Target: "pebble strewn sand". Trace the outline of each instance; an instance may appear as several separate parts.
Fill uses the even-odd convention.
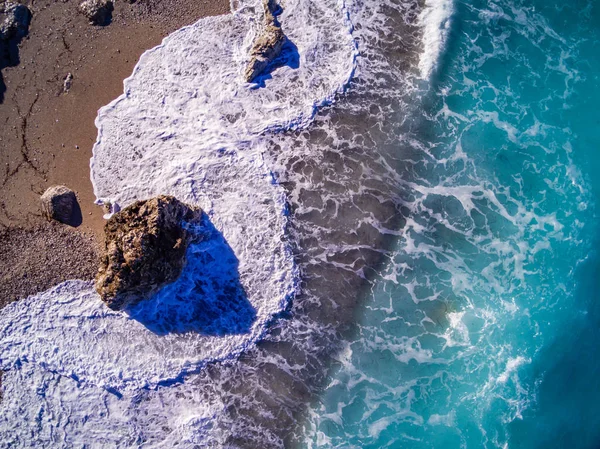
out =
[[[48,289],[60,282],[71,279],[79,279],[88,280],[94,278],[97,268],[99,252],[95,237],[64,225],[42,221],[38,224],[29,228],[11,228],[0,231],[0,308],[13,301]]]

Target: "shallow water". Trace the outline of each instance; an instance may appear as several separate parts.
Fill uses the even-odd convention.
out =
[[[594,175],[599,167],[596,102],[600,61],[600,8],[595,2],[455,1],[450,0],[312,2],[301,0],[284,7],[283,26],[297,47],[299,67],[284,64],[263,80],[266,88],[248,89],[236,76],[254,31],[254,1],[235,2],[236,16],[206,20],[183,30],[143,57],[126,87],[126,94],[101,111],[92,173],[99,198],[124,205],[140,196],[170,192],[204,207],[240,273],[239,283],[255,313],[231,332],[190,332],[161,335],[165,328],[96,310],[88,284],[68,284],[0,312],[4,398],[0,423],[1,447],[72,447],[93,441],[104,447],[472,447],[597,447],[600,441],[595,408],[599,367],[593,357],[599,341],[596,299],[598,269],[596,200],[600,185]],[[123,334],[137,336],[117,352],[120,359],[108,364],[102,354],[112,348],[110,323],[124,319]],[[175,304],[185,299],[194,270],[182,282],[161,293],[158,303]],[[207,66],[213,47],[199,45],[206,40],[227,49],[225,57]],[[217,250],[196,248],[199,260]],[[121,151],[127,141],[136,151]]]
[[[449,35],[428,83],[420,85],[421,108],[410,113],[422,118],[411,150],[405,151],[402,143],[407,135],[396,135],[397,191],[407,196],[401,200],[409,212],[403,233],[386,256],[387,264],[378,274],[366,299],[355,311],[356,327],[330,372],[326,389],[312,406],[306,424],[305,447],[520,447],[597,447],[600,442],[597,414],[593,412],[599,392],[597,382],[599,367],[594,354],[599,342],[597,298],[597,258],[598,222],[596,212],[599,182],[595,177],[598,113],[592,109],[598,98],[600,8],[595,2],[518,2],[514,1],[462,2],[454,2],[444,26]]]

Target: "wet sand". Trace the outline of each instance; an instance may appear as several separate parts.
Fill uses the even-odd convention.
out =
[[[229,2],[225,0],[140,0],[132,4],[116,0],[112,23],[103,27],[91,25],[77,10],[78,0],[48,3],[26,2],[33,14],[28,35],[20,42],[10,64],[15,65],[1,70],[0,91],[4,90],[0,111],[0,252],[10,256],[0,258],[0,307],[9,300],[46,289],[67,278],[89,279],[95,271],[98,243],[102,240],[103,210],[94,204],[95,198],[89,176],[89,162],[97,133],[94,123],[98,109],[120,95],[123,90],[123,80],[130,75],[141,54],[161,42],[168,34],[205,16],[229,13]],[[62,183],[77,192],[83,215],[83,224],[76,229],[46,224],[41,216],[39,197],[48,186]],[[43,242],[60,242],[60,238],[68,240],[70,251],[57,251]],[[73,77],[70,91],[64,92],[64,78],[70,73]],[[36,251],[22,251],[30,246]]]

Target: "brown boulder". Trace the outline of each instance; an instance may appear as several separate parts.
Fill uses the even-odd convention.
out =
[[[119,310],[148,298],[166,284],[173,282],[179,277],[185,263],[186,250],[194,238],[184,223],[198,222],[203,212],[198,208],[192,207],[180,202],[172,196],[160,196],[152,199],[135,202],[112,216],[105,225],[105,254],[101,260],[100,268],[96,277],[95,288],[110,309]]]
[[[79,6],[78,11],[87,17],[91,24],[98,25],[108,25],[112,19],[112,13],[114,9],[113,0],[84,0]]]
[[[48,188],[40,198],[43,215],[50,220],[55,220],[68,225],[75,227],[79,226],[82,222],[81,210],[78,203],[75,193],[67,187],[58,185]]]
[[[283,46],[286,41],[286,37],[274,16],[272,11],[277,7],[272,0],[263,0],[264,13],[265,17],[265,25],[261,33],[255,38],[249,54],[250,60],[243,76],[247,82],[251,82],[254,78],[262,73],[272,61],[280,55]]]

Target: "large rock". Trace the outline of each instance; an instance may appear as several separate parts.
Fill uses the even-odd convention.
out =
[[[90,23],[97,25],[108,25],[112,19],[112,13],[114,9],[113,2],[112,0],[86,0],[79,4],[79,11],[89,19]]]
[[[101,260],[99,272],[96,277],[95,288],[110,309],[119,310],[149,297],[162,287],[178,278],[185,263],[186,250],[193,237],[183,224],[199,221],[202,213],[200,209],[187,206],[171,196],[160,196],[146,201],[138,201],[113,215],[105,225],[105,254]]]
[[[82,221],[81,211],[75,193],[67,187],[58,185],[48,188],[40,198],[43,215],[50,220],[55,220],[68,225],[76,227],[80,225]]]
[[[0,40],[8,40],[14,37],[20,38],[21,37],[26,36],[31,19],[31,13],[27,7],[21,4],[9,1],[4,2],[0,1]]]
[[[286,41],[286,37],[274,16],[273,12],[276,6],[272,0],[263,0],[265,23],[263,30],[259,33],[254,41],[249,54],[250,60],[243,76],[247,82],[253,81],[255,77],[261,74],[273,60],[279,56],[283,46]]]

